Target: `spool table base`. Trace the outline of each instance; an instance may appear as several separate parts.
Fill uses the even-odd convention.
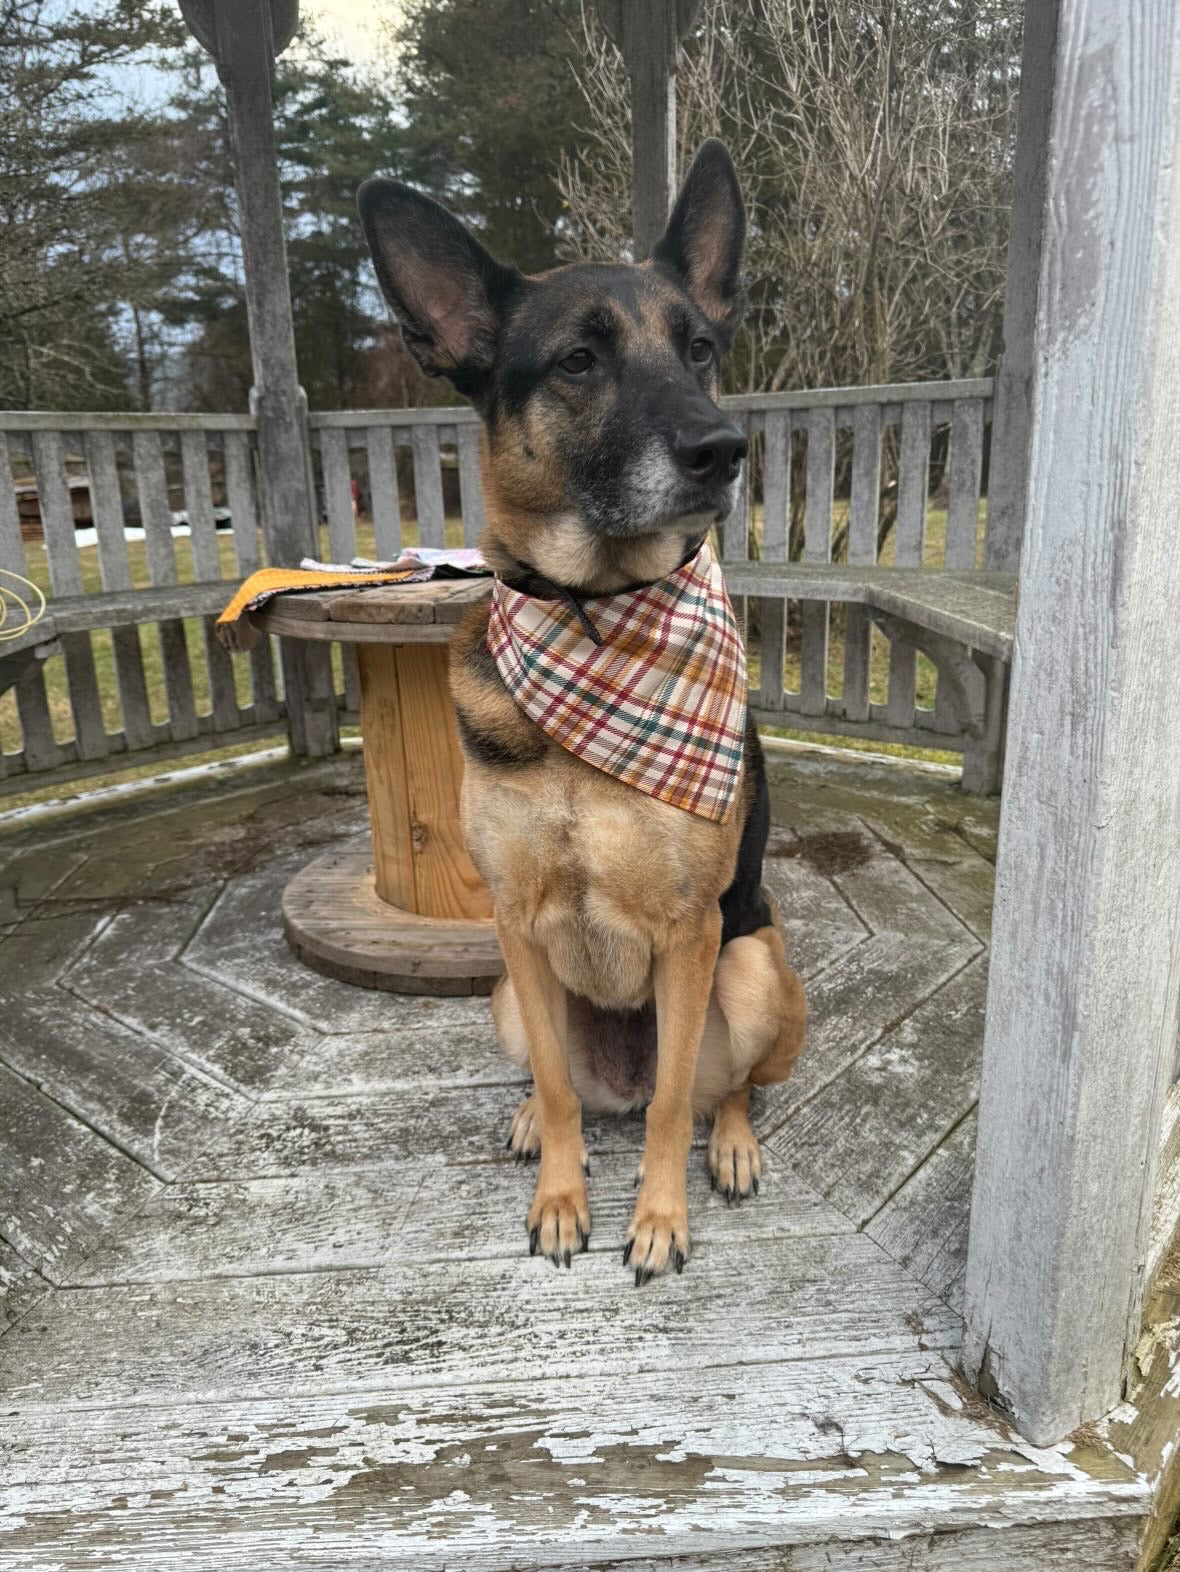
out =
[[[381,899],[375,890],[372,851],[367,841],[322,854],[294,876],[285,888],[282,903],[283,928],[289,946],[303,962],[323,973],[350,983],[401,993],[446,996],[489,993],[504,968],[491,919],[433,918],[406,911]]]

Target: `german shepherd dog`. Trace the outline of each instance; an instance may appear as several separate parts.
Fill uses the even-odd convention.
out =
[[[534,1087],[513,1118],[507,1146],[519,1157],[541,1157],[527,1224],[531,1249],[567,1266],[591,1233],[581,1109],[621,1111],[646,1105],[646,1134],[637,1199],[622,1255],[638,1284],[686,1262],[690,1249],[685,1179],[695,1115],[713,1115],[707,1158],[714,1185],[733,1201],[758,1191],[761,1156],[748,1116],[751,1087],[784,1081],[804,1045],[806,1004],[761,880],[770,808],[757,730],[747,723],[738,798],[725,823],[714,822],[641,793],[552,742],[513,701],[486,646],[487,604],[472,609],[451,645],[451,682],[465,759],[461,823],[471,858],[490,890],[506,974],[494,990],[492,1010],[501,1045],[512,1060],[531,1069]],[[748,445],[717,405],[720,360],[738,323],[745,215],[733,165],[723,144],[709,140],[699,150],[652,258],[638,265],[573,264],[531,277],[496,260],[441,206],[395,181],[375,177],[362,186],[358,203],[379,279],[411,352],[427,373],[445,375],[484,420],[485,557],[496,572],[524,594],[577,600],[656,582],[678,569],[733,506]]]

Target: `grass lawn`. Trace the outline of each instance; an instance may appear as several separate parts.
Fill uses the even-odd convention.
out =
[[[105,723],[109,731],[119,731],[121,723],[111,634],[100,631],[91,636]],[[163,667],[157,631],[153,626],[139,629],[146,683],[154,721],[168,719]],[[772,734],[937,762],[954,762],[954,753],[774,728]],[[64,663],[54,658],[45,665],[46,686],[55,736],[63,742],[74,734]],[[201,619],[186,619],[184,626],[198,713],[211,707]],[[843,610],[832,609],[827,692],[839,697],[843,680]],[[945,546],[946,511],[933,505],[928,509],[924,562],[932,568],[942,564]],[[873,631],[869,690],[874,701],[884,702],[887,689],[889,643]],[[13,753],[21,748],[21,731],[13,692],[0,696],[0,750]],[[26,542],[26,574],[48,593],[49,586],[45,552],[40,542]],[[97,547],[82,547],[78,557],[85,591],[102,589]],[[238,573],[232,536],[227,532],[218,537],[221,573],[227,582],[227,598]],[[132,584],[146,587],[150,582],[143,542],[127,542]],[[790,629],[784,678],[788,689],[799,688],[800,662],[797,629]],[[917,678],[919,704],[933,703],[936,675],[929,661],[919,656]],[[233,660],[238,704],[249,704],[251,696],[249,661],[242,656]],[[193,582],[191,548],[187,538],[174,540],[178,582]],[[357,522],[357,555],[372,557],[377,553],[372,521],[364,517]],[[162,765],[148,755],[141,766],[96,779],[92,784],[155,774]],[[4,808],[59,794],[60,784],[2,798]],[[456,517],[447,519],[446,538],[449,545],[462,545],[462,521]],[[832,512],[834,531],[846,522],[847,503],[838,503]],[[752,647],[750,662],[751,686],[759,682],[760,666],[757,649]],[[418,542],[416,522],[402,523],[406,545]],[[216,756],[245,751],[251,744],[234,746],[230,737]],[[892,563],[894,544],[891,536],[882,553],[882,563]],[[321,532],[321,557],[330,557],[326,526]],[[981,503],[979,528],[982,541],[985,504]],[[213,755],[202,755],[185,762],[196,762]],[[755,535],[761,531],[756,509]]]

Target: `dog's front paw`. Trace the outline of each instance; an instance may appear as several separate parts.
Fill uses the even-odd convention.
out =
[[[729,1204],[758,1194],[761,1171],[760,1145],[744,1112],[728,1112],[723,1105],[716,1115],[709,1140],[707,1157],[712,1187],[724,1195]]]
[[[517,1162],[532,1160],[540,1154],[541,1140],[539,1112],[535,1094],[531,1094],[518,1107],[513,1114],[506,1146]]]
[[[581,1173],[555,1181],[547,1177],[543,1168],[526,1222],[529,1234],[530,1254],[542,1253],[557,1266],[570,1266],[572,1255],[587,1250],[591,1224],[586,1185]]]
[[[690,1246],[686,1200],[661,1205],[641,1189],[627,1234],[623,1257],[623,1265],[634,1269],[636,1287],[641,1286],[655,1276],[673,1269],[679,1274],[689,1258]]]

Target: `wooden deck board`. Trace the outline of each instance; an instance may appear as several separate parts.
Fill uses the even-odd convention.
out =
[[[484,999],[404,999],[349,987],[301,967],[281,940],[282,886],[315,850],[357,833],[366,812],[358,758],[260,772],[256,783],[159,795],[10,832],[0,859],[0,971],[6,966],[0,1082],[0,1380],[7,1420],[0,1441],[0,1564],[17,1568],[384,1568],[632,1567],[961,1572],[1128,1569],[1150,1486],[1108,1448],[1029,1453],[961,1391],[955,1377],[994,817],[933,776],[861,762],[771,755],[775,828],[765,872],[812,1005],[811,1042],[792,1082],[757,1094],[753,1117],[767,1137],[762,1195],[734,1209],[708,1190],[701,1124],[689,1167],[694,1254],[683,1276],[635,1290],[620,1258],[643,1120],[587,1118],[593,1240],[567,1273],[528,1256],[523,1221],[536,1169],[507,1160],[503,1136],[527,1080],[498,1054]]]

